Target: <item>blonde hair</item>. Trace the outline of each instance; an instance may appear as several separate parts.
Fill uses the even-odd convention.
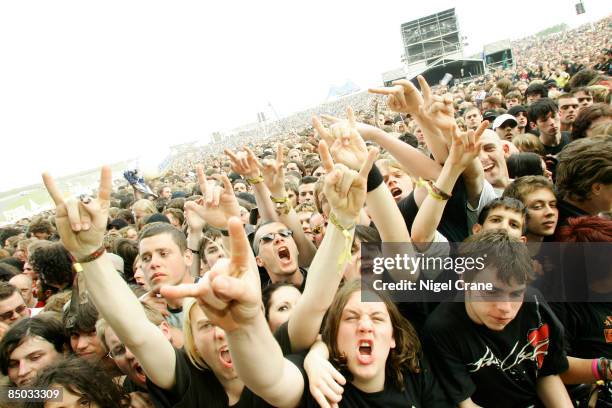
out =
[[[197,350],[193,333],[191,312],[194,306],[198,306],[195,298],[185,298],[183,302],[183,322],[184,344],[184,349],[189,359],[194,366],[202,370],[209,369],[209,368]]]
[[[515,136],[512,140],[512,142],[520,152],[531,152],[539,154],[541,156],[545,156],[545,150],[544,146],[537,136],[528,133]]]
[[[132,210],[134,211],[137,209],[144,211],[146,215],[150,215],[158,213],[157,209],[152,201],[145,199],[138,199],[132,206]]]

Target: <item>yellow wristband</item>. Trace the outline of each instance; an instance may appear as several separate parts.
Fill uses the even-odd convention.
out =
[[[353,236],[350,231],[355,228],[355,224],[345,227],[341,225],[334,214],[330,213],[329,219],[330,223],[340,230],[343,235],[345,239],[345,244],[344,249],[340,255],[338,261],[338,265],[341,266],[350,261],[352,256],[351,251],[352,244],[353,240]],[[343,273],[343,271],[340,272]]]
[[[275,203],[280,204],[284,203],[288,201],[288,196],[286,196],[282,198],[276,198],[272,196],[270,196],[271,201]]]
[[[246,180],[249,184],[253,185],[258,184],[264,181],[263,177],[261,175],[254,178],[246,178]]]
[[[447,201],[448,199],[449,198],[445,198],[441,195],[434,191],[432,187],[433,182],[420,178],[417,184],[419,187],[423,187],[427,190],[429,195],[433,198],[439,201]]]

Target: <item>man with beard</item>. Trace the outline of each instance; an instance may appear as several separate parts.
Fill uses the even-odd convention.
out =
[[[559,110],[561,127],[562,132],[571,132],[573,127],[574,122],[578,113],[579,108],[579,104],[577,98],[571,93],[563,94],[558,97]]]
[[[539,133],[539,138],[544,146],[546,154],[557,155],[570,141],[570,133],[561,131],[559,112],[557,104],[552,100],[548,98],[542,98],[529,106],[528,115],[528,119],[532,127],[538,129]]]

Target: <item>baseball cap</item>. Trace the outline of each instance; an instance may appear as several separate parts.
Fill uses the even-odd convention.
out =
[[[491,122],[498,116],[498,114],[496,110],[488,110],[484,112],[482,116],[483,116],[483,120],[487,120]]]
[[[511,115],[506,113],[501,115],[496,118],[495,119],[492,126],[492,129],[495,130],[506,122],[510,121],[514,123],[515,125],[519,125],[515,117]]]

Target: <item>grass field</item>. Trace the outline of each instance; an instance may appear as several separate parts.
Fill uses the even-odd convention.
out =
[[[2,193],[0,193],[0,225],[2,225],[13,222],[21,218],[28,217],[37,213],[53,207],[52,201],[42,183],[36,185],[32,185]],[[59,188],[65,196],[76,195],[88,193],[97,188],[99,184],[99,169],[94,169],[83,172],[63,177],[56,180]],[[122,172],[127,169],[129,162],[122,162],[111,166],[113,173],[113,180],[117,180],[122,179]]]

